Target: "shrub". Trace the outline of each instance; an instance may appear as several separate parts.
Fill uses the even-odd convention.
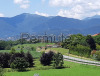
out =
[[[34,63],[33,62],[33,58],[29,51],[26,53],[26,58],[29,63],[29,67],[32,67]]]
[[[82,56],[89,57],[91,53],[91,49],[89,47],[81,45],[76,45],[78,46],[70,46],[69,52],[72,54],[78,55]]]
[[[51,52],[45,53],[43,51],[43,53],[40,59],[41,64],[45,66],[48,65],[50,65],[52,63],[54,52],[53,52],[49,51]]]
[[[24,69],[26,68],[30,65],[29,64],[25,59],[26,58],[21,57],[23,58],[18,57],[17,56],[13,62],[12,62],[10,66],[12,69],[16,69],[20,71],[26,70]]]
[[[63,55],[60,53],[58,53],[54,55],[53,58],[53,66],[56,68],[62,68],[64,63],[63,60]]]

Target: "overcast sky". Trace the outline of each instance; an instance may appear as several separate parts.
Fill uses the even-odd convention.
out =
[[[19,14],[24,13],[36,14],[46,16],[55,16],[59,15],[60,16],[72,18],[81,19],[88,17],[90,17],[96,15],[100,15],[100,0],[0,0],[0,17],[11,17]]]

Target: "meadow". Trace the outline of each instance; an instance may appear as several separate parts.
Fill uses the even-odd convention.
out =
[[[30,68],[27,68],[27,71],[20,72],[13,70],[9,68],[7,68],[5,69],[6,73],[5,71],[5,76],[34,76],[34,74],[39,74],[39,76],[87,76],[85,75],[92,76],[100,76],[100,68],[99,66],[89,65],[82,64],[66,61],[64,61],[64,67],[66,68],[60,69],[55,69],[52,67],[52,63],[50,66],[45,66],[41,65],[40,60],[39,62],[40,55],[41,57],[41,52],[37,52],[36,49],[38,46],[43,46],[51,44],[53,45],[53,43],[39,43],[35,44],[26,44],[14,46],[14,47],[16,50],[16,52],[20,52],[20,49],[23,45],[24,47],[23,51],[25,52],[29,51],[25,48],[28,47],[34,47],[34,50],[30,50],[30,52],[35,59],[34,60],[34,65],[35,63],[34,67]],[[53,50],[55,52],[59,52],[65,55],[68,55],[69,50],[68,49],[60,48],[50,48],[46,50]],[[10,50],[0,50],[0,52],[10,52]]]
[[[66,68],[60,69],[50,69],[50,67],[51,66],[44,66],[44,67],[38,63],[37,64],[38,68],[39,66],[38,70],[34,69],[30,71],[20,72],[6,72],[5,75],[8,76],[34,76],[34,74],[39,74],[39,76],[100,76],[100,67],[88,65],[84,65],[82,64],[76,63],[65,61],[64,64],[65,67],[66,65]],[[49,68],[49,69],[45,69],[48,68]],[[41,68],[42,67],[44,68]]]

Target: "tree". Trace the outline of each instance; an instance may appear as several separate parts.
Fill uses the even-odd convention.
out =
[[[29,51],[26,53],[26,58],[29,63],[29,67],[32,67],[34,65],[33,60],[33,58]]]
[[[95,36],[93,37],[96,43],[100,45],[100,35]]]
[[[40,59],[41,64],[45,66],[48,65],[50,65],[52,63],[54,52],[50,51],[51,52],[45,53],[43,51],[43,53]]]
[[[53,58],[53,66],[56,68],[62,68],[64,63],[63,59],[63,55],[60,53],[58,53],[54,55]]]
[[[9,68],[10,67],[9,63],[11,55],[12,54],[6,53],[0,53],[0,66],[4,68]]]
[[[4,41],[0,40],[0,50],[4,50],[7,45],[6,41]]]
[[[92,50],[96,50],[96,45],[94,40],[91,35],[87,35],[86,40],[86,41],[89,45]]]
[[[11,54],[14,54],[16,50],[14,49],[16,48],[11,48]]]
[[[16,69],[20,71],[26,70],[24,69],[26,68],[30,65],[29,64],[25,59],[26,58],[21,57],[23,58],[18,57],[16,58],[15,59],[11,64],[10,66],[12,69]]]
[[[82,41],[85,37],[84,36],[80,34],[75,34],[77,35],[72,35],[67,38],[62,44],[61,42],[62,47],[65,47],[63,48],[69,49],[70,46],[76,46],[78,44],[82,44],[84,42]]]

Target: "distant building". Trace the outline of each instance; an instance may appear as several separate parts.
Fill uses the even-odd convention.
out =
[[[93,36],[95,36],[100,35],[100,33],[92,35]]]

